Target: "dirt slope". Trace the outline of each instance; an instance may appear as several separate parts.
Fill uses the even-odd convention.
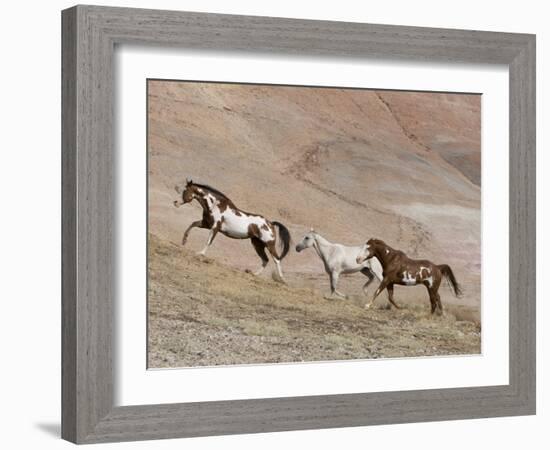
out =
[[[229,267],[213,259],[195,256],[193,252],[149,235],[149,319],[148,323],[149,345],[149,367],[171,367],[355,359],[389,357],[471,354],[480,353],[480,327],[467,307],[448,306],[444,317],[430,317],[428,300],[418,303],[419,297],[410,294],[417,288],[409,289],[409,298],[403,296],[406,290],[396,290],[404,309],[400,310],[375,309],[366,311],[363,307],[365,298],[360,291],[361,280],[355,277],[344,280],[351,298],[347,300],[326,300],[320,290],[324,280],[313,274],[290,274],[287,287],[265,277],[257,277]],[[385,299],[379,303],[381,307],[386,303]]]
[[[149,193],[149,365],[156,367],[476,353],[480,351],[480,147],[480,96],[332,89],[150,81],[148,95]],[[193,230],[185,248],[179,244],[184,229],[203,213],[196,203],[174,209],[175,186],[187,177],[217,187],[242,208],[288,225],[295,245],[311,226],[331,241],[357,245],[374,236],[413,256],[451,265],[466,295],[457,300],[444,285],[440,291],[446,316],[430,317],[425,287],[396,287],[395,298],[405,309],[365,311],[366,298],[360,289],[365,280],[361,273],[341,278],[340,290],[350,295],[349,301],[327,301],[328,281],[318,256],[311,250],[298,254],[292,250],[282,264],[289,284],[285,286],[272,281],[267,270],[260,279],[244,273],[244,269],[256,269],[260,262],[249,242],[218,236],[205,259],[193,255],[204,246],[207,230]],[[385,293],[379,301],[379,308],[386,305]]]
[[[176,210],[172,205],[175,196],[174,185],[189,176],[219,188],[244,210],[257,212],[288,225],[295,242],[312,226],[329,240],[349,244],[359,244],[371,237],[378,237],[413,256],[450,264],[465,290],[465,297],[458,301],[447,292],[443,293],[443,303],[460,303],[479,310],[481,257],[480,250],[480,97],[475,96],[378,91],[150,81],[149,89],[149,231],[164,240],[177,243],[187,225],[201,216],[201,209],[195,203]],[[259,262],[250,243],[218,236],[209,253],[211,258],[231,268],[256,268]],[[291,253],[282,265],[287,273],[322,274],[322,266],[314,252]],[[208,235],[205,230],[193,230],[188,242],[189,250],[200,250]]]

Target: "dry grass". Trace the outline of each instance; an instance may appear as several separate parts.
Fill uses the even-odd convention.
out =
[[[480,327],[476,312],[464,307],[452,307],[441,317],[431,317],[427,301],[407,303],[403,310],[385,309],[364,310],[364,296],[355,295],[348,300],[326,300],[320,291],[305,287],[299,274],[292,275],[287,285],[232,269],[211,259],[197,256],[186,249],[149,235],[149,288],[148,293],[149,367],[174,367],[208,365],[262,363],[462,354],[480,353]]]

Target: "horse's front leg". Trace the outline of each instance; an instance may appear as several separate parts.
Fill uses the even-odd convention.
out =
[[[190,224],[189,226],[184,233],[182,240],[182,245],[185,245],[187,241],[187,239],[191,229],[195,227],[198,227],[203,228],[203,222],[201,219]]]
[[[371,302],[366,305],[365,306],[366,309],[371,309],[378,295],[387,287],[389,283],[389,279],[384,278],[375,292],[375,293]]]
[[[205,256],[208,249],[212,243],[215,237],[219,230],[219,226],[214,226],[214,227],[210,229],[210,232],[205,246],[202,251],[199,252],[198,255]]]
[[[341,298],[347,299],[347,296],[337,290],[337,286],[340,273],[336,271],[332,271],[330,274],[331,294],[331,298],[335,296],[337,296]]]
[[[393,294],[394,290],[393,287],[394,287],[393,283],[389,283],[387,287],[388,297],[389,300],[392,305],[397,309],[401,309],[401,307],[397,304],[395,302],[393,298]]]

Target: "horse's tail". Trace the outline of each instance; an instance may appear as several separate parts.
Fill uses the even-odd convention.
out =
[[[456,279],[452,270],[447,264],[443,264],[438,266],[442,274],[447,280],[452,288],[456,297],[461,297],[462,295],[462,290]]]
[[[280,254],[278,257],[281,261],[287,254],[290,248],[291,236],[289,230],[281,223],[273,220],[272,224],[278,228],[278,233],[280,240]]]

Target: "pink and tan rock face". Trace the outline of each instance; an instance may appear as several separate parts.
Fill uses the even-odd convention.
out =
[[[420,257],[451,265],[464,287],[465,295],[461,302],[474,306],[479,305],[481,280],[480,143],[480,119],[481,97],[477,95],[205,83],[148,81],[149,231],[164,240],[180,242],[183,231],[191,222],[201,217],[201,209],[196,203],[177,209],[171,204],[178,197],[173,186],[188,177],[213,186],[225,193],[240,208],[283,222],[290,230],[295,244],[311,226],[329,240],[356,246],[371,237],[377,237],[412,257]],[[218,236],[209,251],[209,256],[236,268],[255,268],[260,261],[249,242]],[[283,262],[284,269],[291,273],[324,273],[315,252],[291,253]],[[190,249],[201,250],[208,231],[194,229],[187,244]],[[445,301],[456,301],[446,291]]]

